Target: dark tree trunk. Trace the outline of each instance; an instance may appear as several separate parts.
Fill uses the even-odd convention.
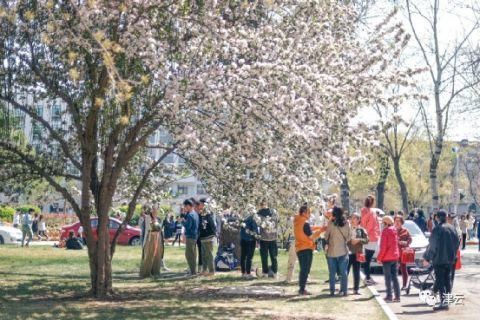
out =
[[[341,183],[340,187],[341,195],[341,201],[344,211],[350,213],[350,191],[347,174],[344,170],[341,174]]]
[[[379,179],[376,188],[377,207],[382,210],[384,210],[384,202],[385,192],[386,182],[390,171],[389,160],[387,156],[383,155],[380,160],[381,161],[381,165],[379,175]]]
[[[400,188],[400,192],[402,203],[402,210],[406,213],[408,213],[408,193],[407,188],[400,169],[400,159],[398,158],[394,158],[393,161],[395,175]]]

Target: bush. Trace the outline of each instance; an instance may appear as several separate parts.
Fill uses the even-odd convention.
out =
[[[31,209],[34,209],[34,212],[40,214],[41,212],[40,208],[38,206],[29,204],[24,204],[26,205],[18,206],[16,209],[22,213],[26,213],[27,212]]]
[[[7,206],[0,206],[0,220],[3,221],[9,222],[13,222],[13,218],[15,213],[15,209],[11,207]]]

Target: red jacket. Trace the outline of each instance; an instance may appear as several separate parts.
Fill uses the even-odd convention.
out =
[[[380,243],[380,250],[377,257],[377,262],[394,262],[398,261],[400,256],[398,244],[398,240],[397,231],[394,226],[389,226],[391,227],[386,228],[382,231]]]
[[[380,235],[380,228],[376,212],[370,208],[365,207],[361,209],[361,220],[360,225],[365,229],[366,229],[368,236],[370,242],[377,242]]]

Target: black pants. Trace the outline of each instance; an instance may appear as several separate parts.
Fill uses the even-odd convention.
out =
[[[241,248],[241,270],[242,274],[251,274],[252,258],[253,258],[256,247],[256,241],[241,240],[240,244]]]
[[[361,265],[360,262],[358,262],[356,258],[356,254],[350,254],[349,257],[348,274],[350,273],[350,269],[353,268],[354,289],[354,291],[358,291],[359,290],[360,276],[360,269]]]
[[[300,268],[299,277],[299,288],[300,286],[299,292],[302,293],[305,291],[305,288],[309,273],[311,268],[313,257],[313,250],[309,249],[308,249],[297,252],[297,256],[299,261]]]
[[[462,249],[463,251],[466,247],[466,243],[467,235],[466,233],[462,233]]]
[[[434,265],[435,279],[435,287],[438,292],[439,292],[441,301],[442,303],[444,302],[445,294],[447,294],[451,293],[452,289],[452,281],[451,277],[452,271],[452,265],[447,264],[445,265]]]
[[[278,270],[278,265],[277,261],[278,249],[276,241],[262,241],[261,239],[260,244],[260,251],[262,266],[262,270],[263,274],[268,274],[269,270],[268,261],[268,256],[270,256],[271,261],[272,265],[271,266],[272,272],[276,274]]]
[[[364,264],[364,272],[367,280],[369,280],[371,279],[371,275],[370,266],[373,256],[375,252],[374,250],[365,249],[365,260],[366,260]]]
[[[178,244],[180,247],[181,243],[181,234],[176,234],[174,241],[173,240],[172,245],[173,247],[175,243],[178,239]]]
[[[197,242],[198,259],[198,266],[202,266],[202,248],[201,244],[200,237],[198,237]]]

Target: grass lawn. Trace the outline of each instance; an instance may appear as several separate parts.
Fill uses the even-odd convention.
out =
[[[115,297],[108,300],[99,301],[83,296],[88,289],[89,276],[87,251],[69,251],[42,246],[34,246],[27,248],[5,245],[0,247],[0,319],[161,319],[305,319],[386,319],[381,309],[366,288],[362,288],[363,296],[328,297],[328,287],[323,282],[327,277],[326,263],[323,254],[315,254],[308,288],[314,295],[306,297],[297,296],[297,284],[286,284],[281,280],[276,281],[263,279],[249,281],[241,280],[239,272],[219,273],[213,278],[184,279],[185,264],[184,257],[184,248],[167,246],[165,257],[167,265],[172,271],[164,274],[158,279],[139,279],[138,274],[141,252],[139,247],[118,247],[113,264]],[[256,298],[223,296],[218,293],[218,289],[230,286],[251,286],[262,285],[277,286],[285,289],[287,294],[283,297],[262,297]],[[280,251],[279,257],[280,273],[286,274],[286,252]],[[260,265],[259,254],[257,249],[254,262],[256,266]]]

